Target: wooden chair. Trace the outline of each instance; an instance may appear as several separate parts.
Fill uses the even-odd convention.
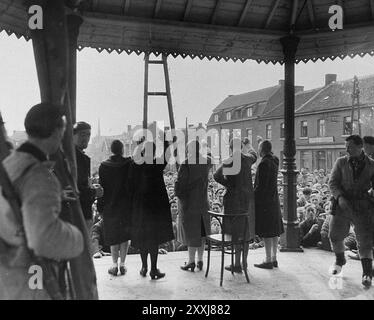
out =
[[[224,254],[231,254],[231,265],[234,265],[235,246],[240,245],[243,254],[242,257],[243,264],[244,264],[243,269],[246,279],[249,284],[250,281],[248,275],[246,262],[244,262],[244,251],[245,243],[250,241],[246,240],[248,233],[248,223],[249,217],[247,213],[241,214],[226,215],[223,213],[219,213],[208,211],[211,221],[214,219],[218,221],[221,229],[221,233],[217,234],[207,234],[206,239],[208,246],[208,250],[207,267],[205,277],[207,277],[209,272],[210,264],[210,254],[212,246],[220,249],[221,253],[221,264],[220,285],[221,287],[223,282],[224,264]],[[244,217],[244,231],[240,234],[233,235],[226,233],[228,222],[232,225],[237,221],[243,219]],[[231,272],[234,275],[233,269]]]

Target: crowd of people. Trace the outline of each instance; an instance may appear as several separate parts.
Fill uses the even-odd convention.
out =
[[[245,244],[235,247],[235,260],[224,268],[234,274],[247,270],[247,255],[250,247],[265,246],[265,260],[253,265],[258,268],[271,269],[279,267],[277,255],[280,236],[284,231],[282,218],[283,196],[279,159],[273,154],[271,141],[261,139],[257,153],[247,139],[233,138],[230,142],[230,156],[217,168],[213,168],[209,152],[204,156],[199,140],[191,140],[186,147],[186,160],[174,171],[164,172],[171,152],[170,143],[166,141],[161,156],[157,156],[155,142],[140,139],[133,158],[124,158],[122,141],[114,140],[111,145],[112,157],[101,163],[97,176],[91,177],[90,159],[85,153],[91,134],[91,126],[85,122],[75,122],[73,129],[79,198],[62,172],[67,167],[60,147],[66,126],[66,120],[58,107],[44,102],[31,108],[25,119],[25,128],[29,139],[3,161],[4,170],[15,187],[17,203],[22,205],[22,220],[18,221],[14,213],[16,206],[5,196],[10,188],[0,194],[0,274],[7,274],[7,278],[1,277],[0,297],[35,299],[52,298],[48,286],[39,292],[28,289],[28,267],[33,261],[29,252],[47,259],[47,263],[59,278],[59,283],[65,282],[67,269],[65,261],[79,256],[85,248],[82,231],[69,222],[65,215],[74,202],[79,201],[92,243],[91,253],[96,259],[109,252],[113,263],[107,272],[114,276],[127,274],[126,257],[129,252],[138,253],[141,259],[140,275],[146,277],[148,270],[148,255],[151,263],[149,275],[154,281],[166,276],[158,268],[158,255],[169,251],[186,250],[189,260],[180,268],[185,271],[202,270],[204,265],[205,237],[212,233],[228,233]],[[362,284],[366,287],[371,286],[373,269],[374,195],[374,137],[352,135],[346,138],[347,155],[338,159],[328,175],[324,170],[315,170],[311,174],[307,168],[303,168],[297,182],[297,208],[301,245],[334,251],[335,261],[329,270],[332,275],[339,274],[346,263],[345,250],[352,250],[352,257],[360,260],[362,265]],[[210,220],[209,211],[222,213],[224,231],[218,221]],[[147,156],[152,150],[150,162],[136,161]],[[239,165],[234,172],[235,163]],[[55,165],[49,160],[56,160]]]

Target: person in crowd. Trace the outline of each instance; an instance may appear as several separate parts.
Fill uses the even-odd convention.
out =
[[[37,256],[46,259],[46,263],[50,268],[55,270],[59,268],[58,261],[71,259],[77,257],[83,252],[84,246],[83,236],[80,230],[69,223],[64,221],[59,218],[61,208],[62,192],[61,187],[56,177],[51,171],[51,164],[48,160],[49,155],[54,154],[60,147],[64,134],[66,123],[65,119],[62,115],[60,107],[47,103],[42,103],[32,107],[28,112],[25,118],[24,123],[27,135],[27,141],[5,158],[3,165],[16,191],[22,205],[22,221],[18,221],[4,196],[0,192],[0,248],[9,248],[1,252],[0,267],[0,299],[23,300],[37,300],[52,299],[55,293],[49,292],[45,284],[41,289],[35,290],[30,286],[30,266],[36,264],[31,258],[30,250]],[[56,281],[64,281],[65,277]],[[56,274],[61,274],[59,270]]]
[[[302,198],[305,200],[305,203],[310,203],[310,198],[312,193],[312,189],[309,187],[305,187],[302,192],[303,194]]]
[[[104,234],[105,244],[110,246],[113,264],[107,272],[115,277],[119,271],[121,275],[125,274],[127,270],[125,264],[127,252],[128,252],[131,228],[131,217],[129,191],[127,182],[129,174],[129,169],[132,159],[123,157],[124,149],[123,143],[119,140],[114,140],[111,144],[111,151],[113,155],[99,166],[99,180],[104,192],[103,196],[98,201],[98,210],[102,215],[104,223]],[[118,263],[119,257],[121,262]]]
[[[214,203],[213,201],[212,207],[212,211],[218,213],[222,212],[222,205],[219,201],[215,201]]]
[[[316,211],[315,206],[311,205],[306,208],[306,219],[302,222],[301,222],[299,226],[300,230],[301,245],[304,247],[317,247],[317,243],[321,241],[321,233],[322,223],[321,219],[317,219]]]
[[[207,191],[208,189],[208,176],[210,168],[210,162],[200,154],[200,145],[198,141],[194,140],[188,143],[187,148],[187,159],[180,167],[178,171],[178,176],[175,185],[175,191],[179,201],[178,230],[177,237],[178,241],[188,246],[188,253],[189,257],[188,262],[180,268],[185,271],[190,270],[193,272],[196,266],[201,271],[203,267],[203,256],[205,245],[205,239],[206,233],[210,231],[210,224],[208,212],[209,208]],[[197,265],[195,262],[197,252]]]
[[[364,136],[363,139],[363,145],[364,151],[368,157],[369,157],[374,160],[374,136]]]
[[[344,240],[349,231],[351,222],[354,226],[354,230],[356,235],[362,267],[362,284],[366,287],[370,287],[372,282],[372,264],[373,254],[372,250],[373,240],[373,230],[372,213],[374,209],[373,205],[369,197],[368,191],[374,187],[374,161],[367,156],[363,151],[363,141],[361,137],[357,135],[352,135],[346,138],[346,148],[348,155],[343,157],[338,158],[334,165],[329,182],[331,192],[337,204],[332,217],[330,226],[329,235],[336,259],[329,271],[333,274],[339,274],[346,261],[344,253],[345,248],[344,244]]]
[[[93,251],[93,258],[96,258],[94,259],[100,258],[104,256],[110,256],[110,247],[106,246],[104,240],[104,225],[102,217],[98,214],[98,219],[94,224],[92,228],[91,238]]]
[[[325,211],[321,205],[320,198],[318,194],[313,194],[312,196],[311,194],[310,200],[311,204],[315,207],[316,211],[316,215],[317,217],[322,213]]]
[[[138,147],[142,149],[141,154],[144,159],[146,150],[151,150],[153,160],[152,164],[143,163],[139,165],[136,160],[131,164],[130,171],[129,186],[133,189],[132,200],[132,228],[131,237],[132,245],[140,250],[142,265],[140,272],[141,276],[145,277],[148,271],[148,254],[150,255],[151,263],[150,277],[157,280],[165,277],[165,273],[162,273],[157,267],[159,245],[170,241],[174,239],[172,220],[169,201],[163,176],[163,172],[166,166],[168,157],[165,153],[168,148],[168,143],[165,144],[161,159],[157,159],[156,154],[156,146],[153,142],[148,141],[139,143]]]
[[[305,211],[304,207],[298,207],[297,210],[297,215],[298,221],[300,224],[303,220],[304,222],[305,216]]]
[[[266,257],[264,262],[254,265],[255,267],[267,269],[273,269],[273,267],[278,267],[277,256],[277,252],[279,237],[284,231],[283,223],[281,214],[277,183],[277,178],[279,167],[279,160],[272,152],[272,145],[269,140],[265,140],[260,143],[258,152],[261,159],[261,161],[257,167],[257,170],[254,189],[255,197],[255,213],[256,235],[263,238],[265,247]]]
[[[297,181],[299,185],[303,186],[301,187],[306,187],[308,185],[309,181],[309,177],[308,172],[306,168],[302,168],[300,173],[301,173],[298,177]]]
[[[245,234],[247,238],[243,240],[249,241],[251,237],[255,236],[250,232],[249,220],[253,220],[255,213],[253,185],[252,181],[251,166],[257,161],[257,157],[256,153],[253,149],[244,155],[241,150],[233,150],[233,146],[238,144],[242,146],[241,141],[234,141],[234,138],[230,143],[230,150],[231,154],[230,158],[226,159],[223,164],[217,170],[214,174],[214,179],[226,188],[226,192],[223,199],[224,213],[229,216],[231,214],[248,214],[247,224],[244,219],[225,219],[225,227],[228,229],[223,231],[231,235],[235,238]],[[236,252],[234,265],[225,266],[225,270],[241,273],[243,268],[247,269],[248,242],[245,243],[244,249],[243,260],[241,265],[241,251],[240,246],[236,246],[235,251]],[[234,175],[223,175],[223,167],[230,168],[233,164],[233,159],[240,158],[240,170],[238,174]],[[247,225],[247,230],[244,230],[245,225]]]
[[[91,134],[91,126],[85,122],[76,122],[73,127],[73,140],[76,152],[77,172],[78,176],[77,183],[80,196],[80,202],[83,214],[87,225],[87,229],[90,234],[93,223],[92,209],[92,205],[95,199],[103,196],[103,189],[98,185],[93,185],[91,179],[91,159],[83,152],[88,146]]]

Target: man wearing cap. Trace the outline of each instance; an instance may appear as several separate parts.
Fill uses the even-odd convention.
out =
[[[91,159],[83,152],[88,146],[91,134],[91,127],[88,123],[84,122],[78,122],[74,124],[73,131],[73,140],[75,147],[76,151],[77,171],[78,177],[77,181],[78,187],[80,194],[80,201],[84,217],[85,218],[88,230],[90,232],[93,224],[92,205],[95,199],[102,197],[103,193],[103,189],[98,185],[92,185],[91,179],[90,164]]]
[[[368,190],[374,187],[374,161],[367,156],[363,151],[363,141],[361,137],[357,135],[352,135],[346,138],[346,148],[348,155],[343,157],[338,158],[334,165],[329,182],[329,187],[337,205],[333,213],[330,224],[329,236],[336,259],[330,270],[332,274],[337,274],[341,272],[343,266],[346,262],[344,254],[345,249],[344,244],[344,239],[348,234],[351,222],[353,223],[358,245],[362,266],[362,284],[366,287],[370,287],[372,282],[372,264],[373,254],[372,250],[373,238],[373,205],[370,200]]]
[[[8,156],[3,162],[4,167],[13,185],[21,204],[22,221],[18,221],[7,200],[0,190],[0,245],[5,251],[0,249],[0,300],[5,299],[39,300],[50,299],[55,292],[47,291],[46,286],[34,288],[29,284],[36,282],[31,278],[34,273],[30,273],[30,267],[37,267],[31,257],[30,250],[38,257],[49,259],[44,264],[60,274],[58,261],[74,258],[81,254],[83,250],[83,237],[81,232],[74,226],[60,219],[62,192],[61,187],[57,179],[51,171],[53,164],[49,159],[49,155],[54,154],[60,147],[66,124],[58,106],[43,103],[32,107],[26,116],[24,123],[28,137],[26,142]]]

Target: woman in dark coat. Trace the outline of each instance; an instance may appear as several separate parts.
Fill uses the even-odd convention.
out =
[[[208,191],[208,177],[210,168],[210,164],[207,158],[203,158],[200,154],[200,144],[196,140],[190,142],[187,147],[188,153],[187,160],[180,166],[177,179],[175,183],[175,194],[178,198],[179,203],[178,206],[179,210],[178,217],[178,231],[177,233],[178,241],[188,246],[189,260],[181,269],[186,271],[191,269],[192,273],[196,267],[195,260],[196,251],[198,254],[197,267],[202,271],[203,263],[203,255],[205,244],[206,230],[210,231],[209,217],[208,213],[209,207],[207,189]]]
[[[110,246],[113,263],[112,267],[107,271],[111,274],[116,276],[118,272],[118,258],[120,257],[119,271],[123,276],[126,272],[125,261],[129,246],[130,234],[131,213],[129,209],[129,197],[128,190],[126,186],[131,158],[123,158],[123,146],[122,142],[118,140],[114,140],[111,145],[111,152],[114,154],[107,160],[102,162],[99,168],[99,177],[100,183],[104,190],[104,196],[98,200],[98,211],[103,215],[104,237],[105,245]]]
[[[149,253],[151,260],[151,268],[150,275],[152,279],[159,279],[164,277],[166,273],[162,273],[157,269],[158,249],[159,245],[165,243],[174,239],[170,206],[163,176],[164,169],[167,163],[163,155],[162,159],[156,159],[155,152],[155,143],[145,141],[142,153],[143,157],[146,149],[153,150],[153,163],[149,164],[145,163],[141,164],[133,163],[130,170],[131,174],[129,185],[133,188],[132,207],[132,228],[131,237],[132,245],[140,250],[142,265],[140,272],[141,276],[146,276],[148,269],[147,258]]]
[[[237,154],[224,161],[223,165],[219,168],[214,175],[214,179],[226,188],[226,192],[223,201],[225,215],[248,213],[248,219],[246,224],[244,219],[238,219],[234,221],[226,220],[229,223],[227,233],[237,237],[246,234],[246,240],[249,240],[255,236],[254,231],[254,199],[251,168],[257,159],[256,152],[250,147],[244,155],[239,148],[236,152],[233,148],[235,138],[230,144],[230,149],[231,153],[235,152]],[[241,256],[241,251],[239,246],[236,248],[235,265],[226,266],[225,270],[241,273],[243,268],[247,268],[248,243],[246,243],[244,250],[244,256],[243,267],[240,262]],[[237,174],[229,175],[225,175],[224,168],[228,168],[232,167],[236,158],[240,159],[240,170]],[[240,140],[236,144],[243,147]],[[245,225],[247,226],[247,230],[243,230]]]
[[[276,259],[279,237],[284,231],[281,213],[278,193],[277,180],[279,165],[279,161],[277,157],[272,154],[272,146],[270,141],[264,139],[259,146],[259,153],[262,159],[257,168],[255,184],[256,223],[256,234],[264,239],[264,242],[266,254],[266,260],[260,264],[255,264],[256,267],[270,269],[274,267],[278,267],[277,257]]]

